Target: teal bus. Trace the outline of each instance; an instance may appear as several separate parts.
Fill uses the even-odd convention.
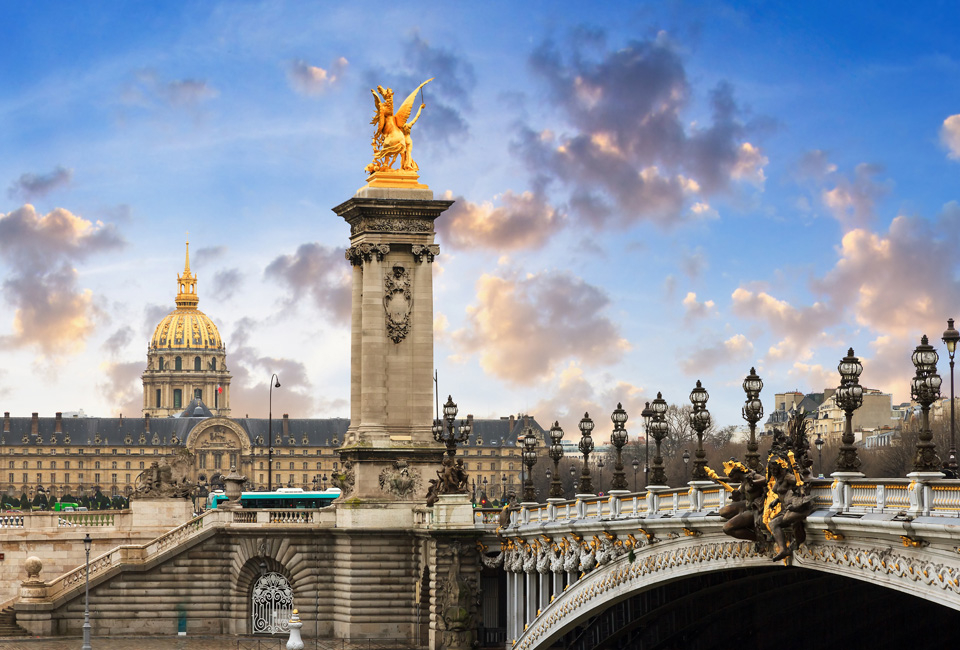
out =
[[[289,488],[285,487],[272,492],[242,492],[240,500],[241,508],[291,508],[312,509],[325,507],[330,505],[332,501],[340,496],[341,492],[340,488],[329,488],[319,491],[305,491],[300,488]],[[226,494],[218,491],[211,494],[209,498],[210,508],[215,508],[227,500]]]

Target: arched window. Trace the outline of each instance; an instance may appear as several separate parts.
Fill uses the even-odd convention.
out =
[[[201,361],[201,357],[197,356],[194,360],[194,370],[196,371],[200,371],[202,370]]]
[[[164,361],[163,357],[159,357],[158,360],[158,370],[162,371],[164,368]]]
[[[211,360],[211,368],[212,370],[216,370],[217,368],[217,363],[215,358]]]
[[[178,357],[175,358],[175,370],[182,370],[182,358],[178,356]]]

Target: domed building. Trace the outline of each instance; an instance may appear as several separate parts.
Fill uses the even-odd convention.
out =
[[[163,318],[157,326],[149,345],[147,367],[142,376],[144,395],[143,416],[162,417],[179,415],[190,401],[198,400],[209,406],[215,415],[230,416],[229,400],[231,376],[227,369],[224,343],[214,322],[198,309],[197,278],[190,270],[189,245],[187,241],[185,268],[182,275],[178,275],[178,292],[176,298],[176,308]]]

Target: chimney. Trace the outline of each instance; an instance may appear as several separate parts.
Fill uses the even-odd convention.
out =
[[[31,420],[31,435],[34,436],[38,435],[38,424],[39,426],[38,417],[38,412],[33,412]]]
[[[289,415],[284,412],[282,422],[282,435],[285,437],[289,437]]]
[[[145,433],[148,434],[150,433],[150,415],[149,413],[145,413],[144,422],[145,420]]]
[[[512,413],[509,417],[509,428],[508,433],[512,433],[513,430],[515,425],[515,419],[513,414]]]
[[[62,433],[62,412],[57,412],[55,420],[55,429],[53,433],[58,434]]]
[[[4,413],[3,427],[2,431],[5,433],[10,433],[10,415],[9,411]]]

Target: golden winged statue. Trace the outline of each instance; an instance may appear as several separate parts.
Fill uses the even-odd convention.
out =
[[[371,89],[375,105],[375,114],[370,124],[377,126],[372,141],[374,153],[372,162],[364,169],[369,173],[392,169],[395,161],[400,158],[400,171],[417,172],[419,167],[412,157],[412,148],[411,129],[418,120],[426,104],[421,103],[414,118],[409,121],[416,95],[426,84],[434,79],[431,78],[420,84],[404,101],[398,109],[394,110],[394,93],[392,89],[378,86],[376,90]]]

